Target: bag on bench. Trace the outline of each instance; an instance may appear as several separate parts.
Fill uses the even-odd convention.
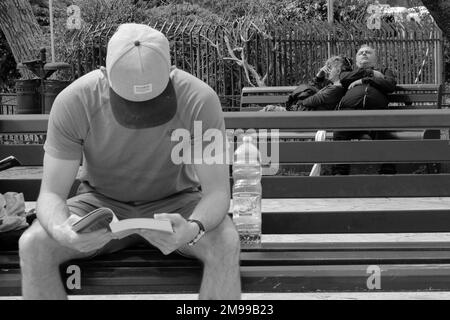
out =
[[[28,227],[28,224],[26,218],[25,206],[24,195],[21,193],[12,192],[8,192],[4,194],[0,194],[0,232],[5,232],[15,230],[19,230]]]

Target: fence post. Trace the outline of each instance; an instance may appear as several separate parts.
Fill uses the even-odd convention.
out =
[[[332,53],[331,44],[331,26],[333,25],[334,19],[334,0],[328,0],[328,6],[327,11],[329,27],[330,27],[328,33],[327,37],[328,37],[327,45],[328,49],[328,56],[327,58],[331,57]]]
[[[436,42],[434,55],[435,63],[435,84],[439,84],[443,83],[444,75],[443,49],[443,35],[441,30],[436,24],[436,31],[435,33],[436,37],[435,44]]]

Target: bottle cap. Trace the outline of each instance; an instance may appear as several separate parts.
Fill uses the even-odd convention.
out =
[[[243,143],[236,149],[235,154],[235,159],[234,164],[250,164],[252,165],[260,163],[261,156],[257,147],[253,142],[253,137],[249,135],[244,135],[242,138]]]

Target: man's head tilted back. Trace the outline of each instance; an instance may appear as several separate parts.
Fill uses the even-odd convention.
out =
[[[365,45],[361,46],[356,55],[356,66],[359,68],[373,68],[376,66],[377,62],[377,58],[376,54],[375,49],[368,45]]]
[[[160,32],[146,25],[140,24],[122,24],[109,41],[106,60],[106,68],[110,90],[110,101],[113,113],[116,119],[122,126],[132,129],[140,129],[158,126],[170,121],[176,113],[177,103],[175,92],[170,77],[170,52],[168,39]]]

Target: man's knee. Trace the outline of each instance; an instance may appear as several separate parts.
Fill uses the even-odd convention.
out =
[[[26,263],[26,264],[35,263],[40,261],[44,261],[47,263],[59,263],[63,262],[65,254],[64,253],[64,248],[57,243],[46,231],[39,223],[38,221],[35,221],[22,235],[19,240],[19,252],[21,264]]]
[[[45,241],[48,236],[46,232],[38,222],[36,221],[33,225],[28,228],[22,235],[19,240],[19,253],[21,260],[29,258],[32,256],[39,255],[39,252],[44,245]]]
[[[225,261],[235,261],[239,259],[240,249],[240,242],[238,233],[234,224],[230,218],[226,217],[223,221],[218,227],[211,231],[209,237],[205,238],[208,240],[204,245],[205,251],[207,254],[207,258],[211,259],[218,258],[222,259],[225,257]]]

